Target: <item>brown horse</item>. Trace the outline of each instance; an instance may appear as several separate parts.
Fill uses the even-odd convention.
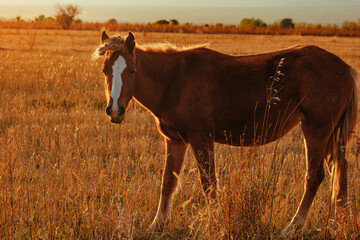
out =
[[[334,199],[337,209],[345,213],[349,211],[347,195],[347,162],[345,158],[346,145],[356,125],[358,98],[357,78],[356,71],[335,55],[315,46],[299,46],[263,54],[244,56],[229,56],[204,47],[199,47],[180,50],[170,46],[135,46],[134,35],[130,32],[126,39],[119,37],[110,38],[104,31],[101,36],[102,44],[94,54],[107,56],[102,66],[106,81],[106,91],[108,103],[106,111],[113,123],[122,123],[129,101],[133,98],[153,114],[156,120],[159,130],[166,139],[166,159],[162,182],[160,202],[152,227],[157,227],[166,223],[170,214],[172,198],[184,160],[185,153],[190,144],[196,158],[202,185],[207,199],[217,199],[214,154],[214,142],[238,146],[262,145],[279,139],[300,123],[306,143],[307,172],[305,179],[305,191],[296,213],[284,231],[286,233],[303,226],[316,192],[324,177],[323,161],[328,158],[334,169]]]

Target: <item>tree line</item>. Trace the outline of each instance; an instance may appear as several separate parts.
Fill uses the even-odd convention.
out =
[[[289,34],[312,35],[322,35],[329,36],[333,35],[340,36],[360,36],[360,17],[357,23],[353,21],[346,21],[340,26],[335,24],[331,25],[327,24],[328,25],[305,23],[296,23],[290,18],[284,18],[279,21],[269,25],[259,18],[243,18],[238,25],[227,25],[220,23],[213,24],[195,25],[187,22],[182,24],[177,19],[160,19],[148,24],[136,24],[120,23],[114,18],[110,19],[104,23],[84,23],[77,17],[81,12],[81,8],[75,5],[71,5],[62,6],[58,4],[56,7],[56,12],[54,17],[47,17],[43,14],[36,17],[29,24],[21,19],[21,16],[17,16],[14,23],[0,21],[0,26],[5,27],[24,28],[30,28],[53,29],[59,28],[63,29],[90,30],[94,30],[104,28],[111,30],[120,31],[126,27],[130,28],[124,30],[140,31],[171,32],[206,33],[232,33],[255,34]]]

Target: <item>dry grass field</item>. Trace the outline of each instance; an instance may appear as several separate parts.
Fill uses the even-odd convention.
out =
[[[0,29],[0,239],[267,239],[281,239],[281,231],[291,219],[302,196],[305,171],[305,162],[303,138],[299,127],[277,142],[262,147],[236,148],[216,144],[215,153],[219,183],[219,205],[216,210],[210,209],[205,203],[193,154],[188,150],[179,188],[174,200],[171,221],[162,233],[151,233],[147,228],[155,215],[160,192],[160,184],[165,151],[163,138],[158,133],[151,115],[134,102],[129,108],[123,125],[114,125],[109,122],[104,110],[106,104],[101,69],[101,60],[91,61],[91,54],[99,42],[99,31],[22,30]],[[230,54],[242,55],[274,50],[297,44],[313,44],[335,53],[360,72],[360,38],[289,36],[179,34],[169,33],[134,33],[138,43],[161,42],[170,42],[180,46],[210,42],[211,48]],[[331,179],[328,171],[315,199],[305,226],[297,237],[305,239],[360,239],[360,165],[359,161],[360,126],[348,149],[350,202],[353,212],[353,222],[335,228],[332,221],[334,208],[330,203],[331,195]],[[214,211],[220,212],[222,218],[215,222],[212,216]]]

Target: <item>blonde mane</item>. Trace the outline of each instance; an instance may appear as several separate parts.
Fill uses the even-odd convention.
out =
[[[172,52],[179,52],[183,51],[196,49],[203,48],[207,48],[209,47],[209,43],[201,44],[194,45],[184,46],[179,47],[171,43],[165,42],[167,43],[158,43],[142,44],[138,44],[136,47],[141,50],[148,52],[161,52],[165,53]]]

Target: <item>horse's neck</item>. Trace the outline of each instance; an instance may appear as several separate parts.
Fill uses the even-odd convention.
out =
[[[136,83],[134,93],[134,98],[141,104],[150,111],[156,116],[158,116],[161,109],[162,99],[164,93],[167,85],[170,79],[167,76],[169,71],[172,71],[168,66],[174,63],[169,63],[169,59],[164,57],[165,53],[147,52],[140,49],[135,49],[136,61]]]

